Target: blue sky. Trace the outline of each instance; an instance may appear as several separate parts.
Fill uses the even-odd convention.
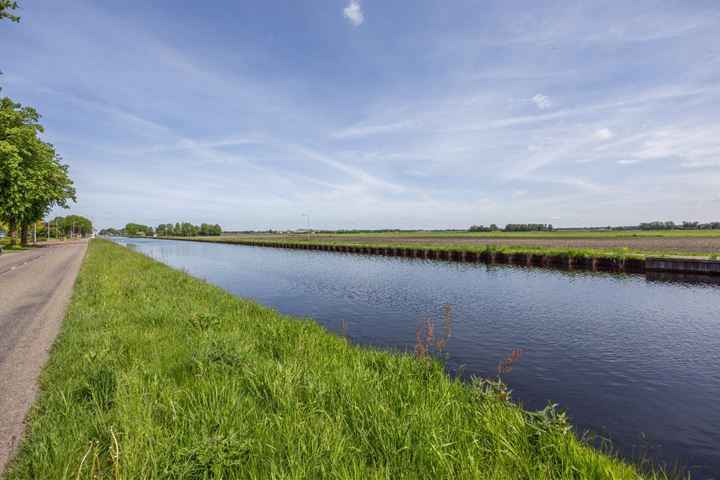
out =
[[[71,212],[89,216],[97,226],[121,226],[130,221],[155,225],[179,220],[218,223],[227,229],[301,228],[308,212],[315,228],[465,228],[471,224],[552,223],[557,226],[623,225],[652,220],[716,220],[720,218],[720,8],[718,2],[387,2],[383,1],[263,2],[45,2],[22,0],[21,23],[0,22],[0,84],[5,95],[42,112],[46,135],[70,166],[79,197]]]

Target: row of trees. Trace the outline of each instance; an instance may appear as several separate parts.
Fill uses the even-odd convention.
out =
[[[645,222],[635,226],[613,227],[609,226],[605,227],[595,227],[585,229],[587,230],[634,230],[638,229],[643,230],[686,230],[709,229],[720,229],[720,222],[710,222],[706,223],[683,221],[682,224],[676,224],[672,221],[655,221],[651,222]],[[504,229],[499,229],[494,223],[488,227],[481,225],[473,225],[467,230],[470,232],[491,232],[495,231],[516,232],[545,231],[554,231],[552,224],[507,224]]]
[[[203,223],[199,226],[188,223],[177,223],[174,225],[168,223],[159,225],[156,229],[157,235],[168,236],[218,236],[222,234],[222,229],[220,225]]]
[[[220,225],[203,223],[199,226],[186,222],[182,223],[175,223],[159,224],[156,228],[136,223],[128,223],[124,228],[118,229],[110,228],[101,230],[101,235],[124,236],[218,236],[222,234],[222,229]]]
[[[551,231],[553,231],[553,227],[552,224],[507,224],[504,229],[500,229],[497,225],[492,224],[488,227],[481,225],[473,225],[467,230],[470,232],[492,232],[496,231],[515,232]]]
[[[58,216],[51,220],[39,224],[37,232],[38,237],[48,236],[51,238],[56,238],[74,236],[74,237],[85,236],[92,233],[93,227],[91,220],[79,215],[69,215],[64,217]]]
[[[507,224],[504,229],[500,229],[496,224],[492,224],[488,227],[481,225],[473,225],[467,230],[470,232],[494,232],[498,231],[513,232],[522,232],[545,231],[553,231],[553,226],[550,224]]]
[[[720,229],[720,222],[712,222],[706,223],[683,221],[681,225],[676,224],[672,221],[655,221],[651,222],[641,223],[638,228],[642,230],[672,230],[681,229],[685,230],[708,229]]]
[[[489,232],[500,231],[499,227],[495,224],[491,224],[488,228],[483,225],[475,225],[471,226],[468,230],[470,232]]]
[[[507,224],[504,231],[509,232],[522,232],[545,231],[549,232],[553,231],[553,224]]]

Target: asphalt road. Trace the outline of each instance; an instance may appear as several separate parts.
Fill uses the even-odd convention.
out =
[[[6,464],[18,445],[23,428],[25,415],[32,404],[38,391],[37,378],[57,334],[73,291],[73,286],[87,247],[87,241],[58,244],[36,249],[4,253],[0,258],[0,477]]]

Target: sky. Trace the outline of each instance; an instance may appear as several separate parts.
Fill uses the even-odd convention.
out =
[[[656,220],[714,221],[720,219],[720,3],[715,1],[645,2],[496,2],[276,1],[248,2],[19,0],[21,23],[0,22],[0,62],[2,94],[39,110],[46,130],[43,138],[53,143],[69,167],[79,197],[68,212],[56,208],[52,215],[72,213],[88,216],[97,227],[119,227],[131,222],[153,225],[180,221],[218,223],[228,230],[304,228],[309,214],[312,228],[466,228],[472,224],[551,223],[557,227],[627,225]]]

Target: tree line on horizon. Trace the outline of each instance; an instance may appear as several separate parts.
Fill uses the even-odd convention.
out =
[[[697,222],[683,221],[682,224],[676,224],[672,221],[654,221],[652,222],[642,223],[637,227],[641,230],[674,230],[678,229],[685,230],[708,229],[720,229],[720,221],[704,223]]]
[[[213,224],[203,223],[199,226],[186,222],[181,223],[179,222],[174,224],[170,223],[160,224],[156,227],[149,226],[136,223],[128,223],[125,227],[120,229],[108,228],[100,231],[100,235],[121,236],[218,236],[222,234],[222,227],[217,224]]]
[[[684,221],[680,224],[676,224],[672,221],[654,221],[652,222],[644,222],[634,226],[600,227],[568,228],[562,228],[559,230],[687,230],[710,229],[720,229],[720,222],[707,222],[707,223]],[[481,225],[474,225],[469,228],[467,232],[493,232],[498,231],[511,232],[556,231],[552,224],[508,224],[502,229],[493,224],[488,227]]]
[[[552,224],[507,224],[504,229],[499,228],[496,224],[491,224],[488,228],[483,225],[473,225],[467,230],[470,232],[493,232],[497,231],[514,232],[549,231],[553,231],[553,227]]]

